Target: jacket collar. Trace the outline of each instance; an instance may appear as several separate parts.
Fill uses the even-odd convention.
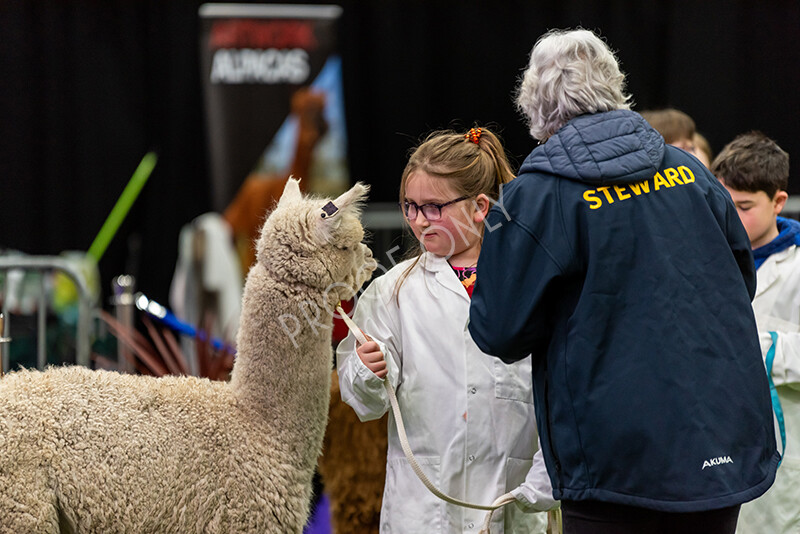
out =
[[[770,242],[752,251],[755,262],[756,268],[759,268],[764,261],[771,256],[780,252],[788,248],[792,245],[800,245],[800,222],[792,219],[787,219],[780,216],[776,218],[776,226],[780,234]]]

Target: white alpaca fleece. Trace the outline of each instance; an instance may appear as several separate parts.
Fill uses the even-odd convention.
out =
[[[0,380],[0,533],[177,533],[300,533],[307,520],[312,476],[320,451],[327,418],[332,363],[331,342],[332,309],[339,299],[350,298],[377,266],[368,248],[361,243],[364,234],[357,214],[368,188],[359,184],[334,201],[339,211],[327,219],[320,216],[328,199],[303,198],[295,180],[290,179],[278,206],[266,221],[258,244],[258,261],[249,273],[245,287],[235,363],[230,383],[187,377],[144,377],[72,367],[10,373]]]

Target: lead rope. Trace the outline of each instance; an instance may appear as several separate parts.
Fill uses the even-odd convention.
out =
[[[490,534],[490,524],[493,511],[515,500],[515,498],[510,492],[499,497],[490,505],[480,505],[458,500],[443,493],[430,481],[416,460],[410,447],[395,392],[389,381],[384,379],[383,384],[388,395],[395,420],[402,449],[410,465],[418,477],[433,494],[445,501],[463,507],[488,511],[479,534]],[[337,306],[337,311],[356,339],[361,344],[366,343],[367,339],[360,329],[341,307]]]

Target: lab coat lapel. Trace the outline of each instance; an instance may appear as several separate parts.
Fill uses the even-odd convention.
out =
[[[792,246],[787,249],[768,257],[758,270],[758,274],[756,292],[755,296],[758,297],[778,280],[780,276],[780,264],[790,257],[790,253],[796,247]]]
[[[446,259],[426,252],[424,260],[425,268],[434,276],[438,286],[455,293],[465,300],[469,301],[469,296],[450,265]]]

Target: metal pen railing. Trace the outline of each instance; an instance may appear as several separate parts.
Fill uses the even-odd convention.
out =
[[[67,276],[76,286],[78,293],[78,316],[76,330],[76,349],[75,364],[89,367],[90,363],[90,328],[94,303],[85,277],[75,265],[62,257],[52,256],[12,256],[8,257],[0,257],[0,272],[5,272],[2,296],[3,329],[0,333],[0,337],[6,338],[10,337],[10,319],[8,305],[9,300],[8,272],[13,270],[36,271],[40,273],[40,288],[37,309],[37,368],[41,370],[47,365],[46,340],[47,292],[44,274],[48,272],[60,272]],[[0,349],[2,356],[2,373],[8,372],[10,366],[9,355],[9,342],[0,343]]]

